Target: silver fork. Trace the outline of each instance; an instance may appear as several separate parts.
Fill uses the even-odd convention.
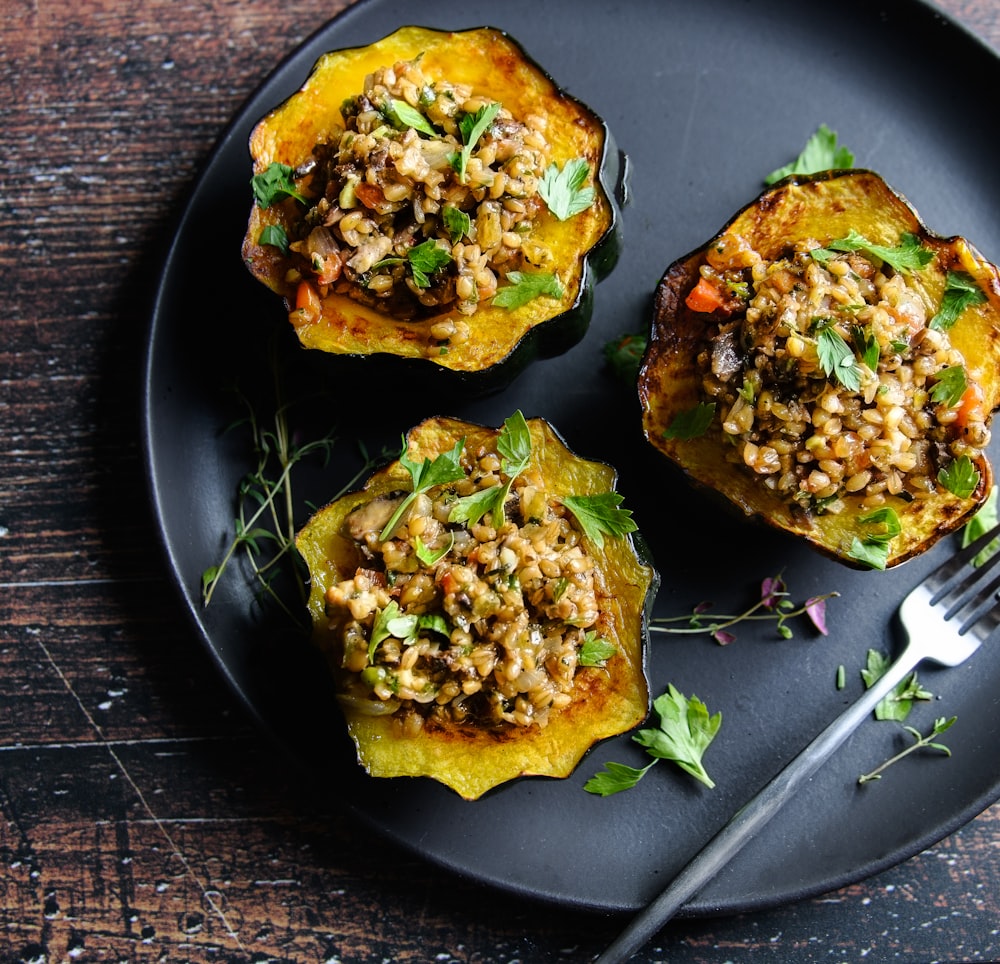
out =
[[[689,899],[697,894],[776,813],[867,717],[883,699],[925,659],[952,668],[969,658],[1000,624],[1000,609],[997,605],[1000,575],[994,575],[1000,556],[997,552],[981,566],[972,566],[976,556],[1000,535],[999,525],[947,559],[908,594],[898,609],[905,645],[897,660],[861,697],[829,725],[723,827],[660,895],[636,916],[610,946],[596,960],[597,964],[617,964],[631,958]]]

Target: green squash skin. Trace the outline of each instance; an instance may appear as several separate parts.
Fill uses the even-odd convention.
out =
[[[640,534],[623,537],[606,539],[603,551],[590,543],[587,550],[598,563],[601,598],[611,634],[620,651],[605,667],[578,669],[576,697],[569,706],[553,714],[547,726],[490,730],[454,724],[406,738],[394,733],[391,718],[366,716],[347,706],[340,707],[363,768],[374,777],[425,776],[445,784],[465,799],[474,800],[508,782],[524,776],[567,777],[596,743],[633,729],[648,717],[651,701],[647,669],[649,626],[660,578]],[[311,582],[309,608],[314,627],[313,640],[335,672],[338,666],[338,645],[329,632],[325,611],[325,588],[354,571],[357,562],[349,541],[339,534],[349,511],[375,497],[408,488],[408,476],[396,460],[371,476],[362,489],[344,496],[317,512],[297,536],[297,548],[309,567]],[[572,455],[554,429],[540,419],[530,419],[534,463],[541,466],[548,490],[555,494],[602,492],[613,489],[617,473],[609,466]],[[496,435],[496,430],[453,419],[427,419],[407,435],[411,459],[434,458],[464,436],[470,449]],[[558,471],[557,484],[551,484],[551,471]]]
[[[588,131],[588,153],[593,159],[598,208],[607,224],[586,248],[573,239],[573,217],[558,228],[567,251],[558,250],[554,267],[562,276],[572,245],[577,246],[572,258],[580,276],[567,287],[571,298],[545,309],[549,316],[530,320],[526,311],[495,308],[484,302],[470,319],[472,343],[480,334],[484,347],[477,355],[455,345],[439,355],[414,353],[414,333],[343,340],[320,331],[320,325],[298,333],[303,346],[316,355],[367,360],[371,377],[430,379],[434,385],[469,396],[485,396],[505,389],[533,362],[560,356],[579,343],[588,332],[593,310],[595,285],[612,271],[622,249],[621,201],[624,191],[622,158],[604,119],[557,86],[549,74],[527,55],[520,43],[503,32],[487,28],[447,34],[418,27],[403,28],[367,47],[332,52],[321,58],[304,87],[259,122],[250,140],[255,173],[276,159],[295,167],[304,155],[301,108],[295,106],[296,97],[319,97],[308,85],[326,58],[352,56],[386,44],[386,59],[415,53],[421,40],[436,43],[448,42],[488,48],[500,42],[505,56],[496,62],[509,64],[516,50],[520,68],[530,73],[532,90],[554,110],[582,119],[573,123]],[[256,242],[264,225],[283,223],[295,202],[283,202],[290,207],[283,213],[279,204],[263,211],[253,206],[243,246],[243,260],[251,273],[283,298],[286,310],[291,316],[295,298],[284,279],[285,259],[276,248]],[[349,321],[336,324],[363,331],[368,327],[355,306],[347,305]],[[444,314],[421,323],[427,325],[450,315]],[[282,124],[293,130],[282,140]],[[504,100],[502,85],[497,98]],[[477,316],[482,323],[477,333]]]
[[[657,286],[649,341],[637,382],[645,439],[694,485],[738,513],[803,539],[815,550],[853,569],[869,568],[848,555],[859,511],[851,507],[838,517],[796,512],[724,458],[714,434],[688,440],[666,439],[663,432],[677,414],[691,408],[700,398],[700,377],[691,361],[701,347],[705,316],[686,308],[683,300],[695,281],[704,252],[729,231],[745,236],[766,259],[776,256],[789,241],[813,236],[823,243],[845,235],[852,226],[876,243],[895,244],[903,232],[915,233],[936,256],[919,281],[931,303],[938,303],[948,268],[970,272],[987,298],[982,305],[966,310],[949,335],[970,363],[981,368],[986,410],[993,413],[1000,404],[1000,274],[964,239],[933,234],[906,199],[874,172],[859,169],[791,176],[774,185],[735,214],[711,240],[668,266]],[[985,457],[979,462],[980,482],[975,492],[964,500],[947,492],[903,506],[893,499],[904,532],[892,541],[886,568],[897,566],[929,549],[940,538],[964,525],[987,498],[993,483],[993,468]]]

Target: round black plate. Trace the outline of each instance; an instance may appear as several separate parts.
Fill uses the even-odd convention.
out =
[[[364,0],[322,28],[280,65],[227,129],[192,192],[164,270],[150,330],[145,406],[149,474],[170,566],[199,635],[239,695],[289,752],[334,774],[341,798],[382,833],[462,875],[525,895],[581,908],[630,911],[646,903],[753,792],[863,689],[859,674],[868,649],[894,650],[891,616],[903,595],[951,545],[889,573],[849,571],[783,536],[728,515],[684,485],[641,439],[635,393],[603,367],[604,342],[648,325],[651,291],[668,263],[702,243],[761,189],[764,175],[793,158],[821,121],[913,203],[934,231],[968,236],[992,261],[1000,257],[1000,188],[990,130],[978,105],[1000,86],[1000,63],[991,51],[925,3],[846,0],[836,10],[789,0],[644,0],[606,4],[424,0],[419,22],[453,30],[487,24],[506,30],[564,87],[604,116],[629,161],[631,202],[624,208],[624,252],[613,274],[597,287],[593,325],[583,342],[560,358],[534,364],[504,393],[480,400],[446,395],[429,379],[384,383],[363,363],[341,366],[297,349],[277,300],[249,277],[238,253],[250,202],[247,138],[254,121],[297,89],[322,51],[372,42],[418,16],[410,3]],[[579,454],[611,462],[664,578],[657,614],[683,614],[705,599],[727,610],[754,602],[762,578],[783,572],[794,600],[835,589],[825,638],[800,621],[785,641],[768,624],[742,628],[728,648],[703,637],[654,636],[649,667],[655,693],[672,683],[723,714],[722,731],[705,758],[718,786],[709,791],[666,763],[654,769],[635,790],[604,799],[583,792],[583,783],[608,760],[642,764],[642,751],[625,737],[597,747],[567,781],[521,780],[469,804],[429,780],[370,780],[357,765],[309,648],[258,613],[247,573],[233,569],[208,609],[200,604],[200,574],[219,559],[231,532],[236,485],[252,465],[244,432],[224,430],[242,411],[227,389],[235,384],[269,412],[268,344],[273,338],[295,395],[318,395],[291,418],[305,434],[337,425],[341,440],[325,473],[308,469],[296,483],[299,509],[327,500],[357,467],[356,437],[376,452],[425,415],[450,413],[496,426],[515,409],[548,418]],[[909,721],[925,732],[938,715],[959,717],[947,740],[954,754],[910,757],[877,783],[859,787],[856,778],[908,741],[895,723],[867,723],[779,817],[685,909],[691,915],[769,907],[850,883],[917,853],[972,818],[1000,795],[995,749],[1000,741],[1000,654],[987,647],[961,668],[919,674],[937,700],[916,706]],[[847,688],[835,687],[838,665],[847,668]]]

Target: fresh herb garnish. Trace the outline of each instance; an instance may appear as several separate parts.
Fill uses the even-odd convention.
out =
[[[848,552],[848,556],[875,569],[884,570],[888,560],[889,543],[901,533],[902,527],[897,514],[891,507],[881,507],[859,517],[859,523],[864,529],[863,535],[854,537]]]
[[[471,218],[467,213],[452,205],[446,205],[442,211],[442,218],[452,244],[456,243],[469,233],[471,226]]]
[[[287,254],[289,249],[289,243],[287,235],[283,227],[279,225],[267,225],[262,229],[258,238],[258,243],[262,245],[268,245],[276,247],[284,254]]]
[[[755,621],[773,621],[780,636],[787,639],[794,635],[788,621],[805,614],[819,632],[826,636],[826,600],[840,596],[836,591],[809,598],[799,606],[791,601],[785,582],[780,575],[762,579],[760,599],[743,612],[736,614],[714,614],[709,612],[711,603],[701,602],[689,615],[672,617],[658,617],[652,620],[649,629],[653,631],[681,635],[709,634],[721,645],[727,645],[737,638],[728,630],[739,623]]]
[[[504,523],[504,509],[514,479],[526,469],[530,461],[532,447],[530,430],[522,413],[519,409],[506,419],[497,439],[497,450],[502,457],[501,472],[508,477],[506,483],[499,483],[459,498],[454,504],[449,514],[449,522],[476,524],[486,513],[490,513],[492,526],[499,529]]]
[[[993,486],[987,499],[973,517],[963,528],[961,534],[961,544],[963,548],[969,545],[981,536],[995,527],[1000,521],[998,513],[998,486]],[[1000,538],[994,540],[973,558],[973,565],[977,567],[982,565],[1000,549]]]
[[[951,407],[959,403],[968,387],[967,375],[964,366],[958,365],[943,368],[934,375],[935,381],[930,393],[933,401]]]
[[[382,610],[377,610],[368,646],[368,662],[373,663],[378,646],[386,639],[391,637],[399,640],[408,646],[416,642],[422,629],[445,636],[449,635],[450,631],[447,621],[441,613],[428,613],[424,614],[404,613],[395,600],[391,600]]]
[[[620,508],[624,498],[619,492],[609,491],[600,494],[588,495],[566,496],[561,499],[563,504],[574,516],[586,535],[598,548],[603,547],[605,535],[619,537],[635,531],[637,527],[633,519],[631,510]]]
[[[619,792],[633,788],[650,769],[658,762],[654,759],[644,767],[638,768],[612,761],[606,762],[603,770],[597,772],[585,783],[584,790],[593,794],[603,796],[609,796]]]
[[[421,464],[409,459],[406,440],[404,435],[398,462],[410,474],[413,490],[405,496],[380,534],[380,540],[385,541],[390,538],[397,525],[418,495],[437,485],[456,481],[466,476],[460,460],[465,441],[464,437],[456,442],[452,449],[437,456],[433,461],[426,457]]]
[[[817,353],[822,368],[827,377],[832,377],[848,391],[858,391],[861,383],[861,370],[853,350],[847,342],[831,324],[825,323],[817,332]]]
[[[860,325],[853,325],[851,329],[852,340],[856,351],[860,356],[861,360],[872,372],[876,372],[880,358],[880,348],[878,340],[870,328]]]
[[[971,275],[965,272],[948,271],[946,285],[939,310],[928,323],[928,327],[942,331],[948,331],[967,308],[984,302],[988,299]]]
[[[599,636],[593,631],[588,631],[581,646],[578,657],[578,665],[587,666],[593,667],[602,666],[617,652],[616,646],[605,638]]]
[[[716,402],[709,403],[699,402],[693,407],[678,413],[663,433],[663,438],[687,440],[704,435],[710,426],[716,410]]]
[[[821,124],[807,141],[803,150],[794,161],[774,171],[765,178],[765,184],[770,185],[790,174],[810,174],[833,169],[848,169],[854,166],[854,154],[847,148],[839,144],[837,133],[829,129],[826,124]]]
[[[640,365],[648,344],[648,339],[644,334],[634,333],[622,336],[614,340],[606,342],[603,348],[604,358],[614,374],[625,381],[634,382],[638,375]]]
[[[332,431],[313,441],[302,443],[296,441],[288,418],[294,404],[285,400],[278,364],[272,361],[275,407],[272,424],[267,426],[261,422],[249,400],[241,394],[248,415],[232,427],[249,425],[256,465],[238,484],[234,535],[218,564],[206,568],[201,575],[202,602],[206,607],[236,554],[243,553],[263,594],[274,602],[297,624],[302,624],[301,614],[307,594],[302,562],[295,547],[295,524],[292,479],[294,468],[307,458],[317,455],[324,465],[334,448],[335,437]],[[288,604],[277,586],[279,577],[293,573],[297,600],[294,606]],[[366,456],[363,465],[334,498],[346,491],[372,466],[373,461]]]
[[[448,264],[453,260],[451,253],[431,238],[411,248],[407,253],[407,259],[410,265],[414,284],[418,287],[425,288],[430,287],[430,277],[438,269]]]
[[[722,720],[721,711],[710,716],[706,706],[697,696],[686,697],[670,683],[668,690],[654,701],[654,708],[660,719],[659,728],[639,730],[634,739],[656,758],[674,762],[709,788],[713,788],[715,784],[708,774],[702,762],[705,752],[718,733]]]
[[[251,185],[256,202],[260,208],[266,208],[288,197],[292,197],[304,204],[308,204],[307,199],[300,194],[296,188],[293,177],[293,168],[280,162],[272,162],[264,171],[254,175],[251,179]]]
[[[427,547],[419,535],[415,537],[414,549],[418,558],[423,565],[428,567],[432,567],[450,552],[454,544],[454,534],[449,532],[447,542],[437,550],[432,550]]]
[[[593,187],[584,185],[590,173],[589,166],[585,158],[576,158],[567,161],[561,171],[554,162],[547,168],[538,186],[539,193],[552,213],[560,220],[565,220],[592,206],[596,193]]]
[[[583,787],[589,792],[606,796],[634,787],[650,768],[660,760],[673,762],[708,787],[713,788],[715,784],[708,774],[702,762],[703,756],[721,727],[722,717],[720,712],[710,716],[704,703],[696,696],[686,697],[672,684],[668,684],[668,690],[654,701],[654,709],[659,718],[657,729],[641,729],[633,736],[633,740],[643,746],[654,761],[642,769],[615,763],[606,763],[604,771],[595,774]]]
[[[564,297],[564,289],[557,275],[553,273],[510,271],[505,278],[509,283],[498,290],[491,303],[496,306],[513,310],[519,308],[538,297],[543,295],[558,299]]]
[[[888,694],[879,702],[874,711],[876,719],[903,722],[909,714],[915,700],[930,700],[934,695],[925,690],[919,682],[915,671],[904,679]],[[888,657],[874,649],[868,649],[865,668],[861,670],[861,675],[866,687],[870,689],[885,673],[893,663]]]
[[[969,498],[975,491],[979,484],[981,476],[979,471],[968,455],[963,455],[954,459],[947,465],[939,470],[937,478],[939,483],[958,498]]]
[[[460,151],[453,154],[450,159],[452,165],[458,175],[460,183],[465,184],[468,161],[476,144],[492,123],[501,106],[498,102],[482,105],[476,112],[463,114],[459,121],[459,128],[464,146]]]
[[[861,251],[880,260],[900,272],[917,271],[926,266],[933,258],[933,252],[922,245],[918,236],[908,232],[901,235],[900,244],[894,247],[873,243],[853,229],[845,237],[829,242],[825,248],[814,249],[809,252],[811,257],[819,263],[825,263],[834,257],[837,253]]]
[[[924,736],[916,729],[908,725],[903,726],[905,730],[914,738],[915,742],[871,771],[859,777],[858,783],[861,784],[880,779],[883,772],[890,766],[898,762],[910,754],[920,749],[929,748],[941,752],[947,756],[951,755],[950,749],[945,745],[935,741],[936,737],[948,730],[957,720],[956,715],[948,718],[942,717],[936,719],[931,732]]]
[[[378,647],[383,641],[391,636],[395,635],[390,628],[391,623],[401,617],[401,611],[396,600],[391,600],[384,608],[377,611],[368,644],[368,662],[372,663]],[[401,628],[397,625],[397,631]]]
[[[405,101],[392,99],[384,111],[395,127],[401,130],[412,128],[431,137],[438,137],[437,133],[424,115]]]

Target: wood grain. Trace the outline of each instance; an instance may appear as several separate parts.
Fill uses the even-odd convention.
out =
[[[621,924],[616,918],[554,911],[469,884],[353,826],[322,776],[293,772],[261,739],[190,632],[164,574],[146,496],[137,411],[142,351],[151,292],[175,217],[221,129],[277,61],[346,4],[168,0],[138,4],[93,0],[67,4],[11,0],[0,45],[0,93],[6,117],[0,176],[0,570],[0,961],[230,962],[558,962],[586,960],[602,948]],[[778,910],[720,920],[678,920],[668,927],[644,959],[678,961],[962,961],[1000,958],[1000,806],[994,806],[936,847],[864,883]],[[1000,15],[995,0],[950,0],[939,5],[1000,50]]]

